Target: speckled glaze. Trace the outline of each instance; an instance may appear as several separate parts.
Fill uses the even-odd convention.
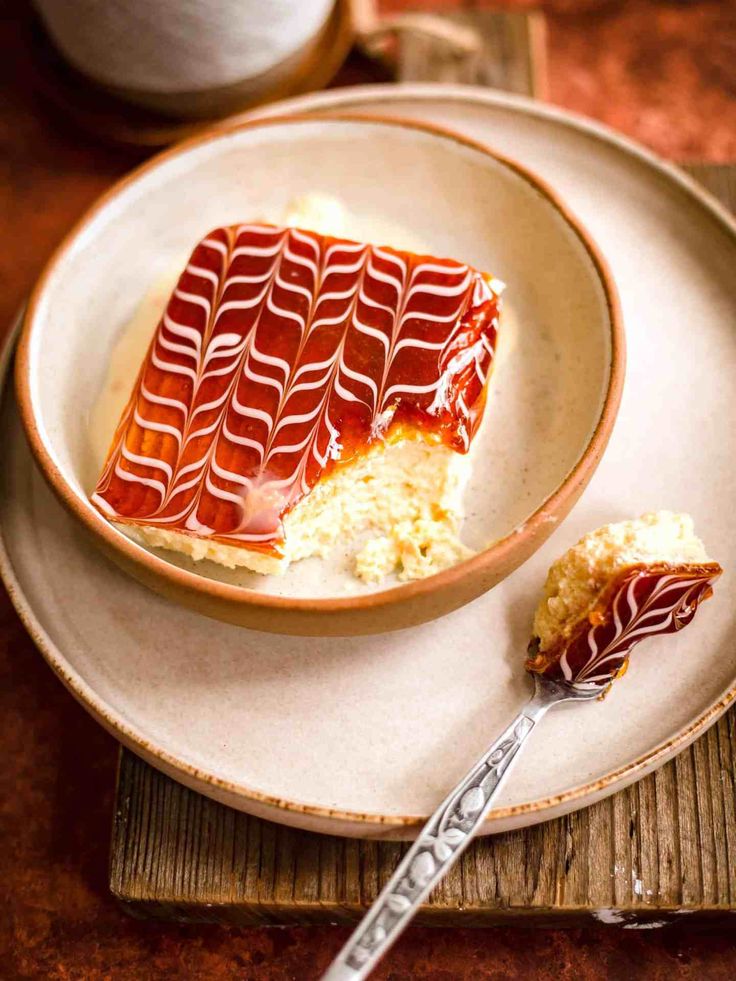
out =
[[[3,571],[22,616],[52,667],[99,721],[150,762],[200,791],[248,812],[313,830],[367,837],[410,837],[496,732],[514,716],[530,693],[522,663],[533,615],[548,565],[586,531],[658,506],[689,511],[707,545],[725,568],[716,593],[685,632],[646,642],[604,702],[549,714],[546,736],[510,779],[485,828],[490,833],[535,823],[587,805],[643,776],[685,747],[724,711],[736,695],[733,647],[736,584],[731,570],[736,528],[730,519],[736,462],[723,448],[736,422],[736,390],[729,368],[736,353],[736,299],[732,272],[736,257],[734,221],[678,172],[605,130],[538,103],[460,87],[434,86],[399,90],[357,90],[319,96],[312,104],[412,114],[447,122],[511,151],[545,175],[589,224],[613,267],[632,330],[626,392],[609,451],[571,517],[531,559],[495,589],[444,619],[399,633],[344,641],[270,636],[206,621],[147,592],[98,556],[34,471],[13,405],[6,403],[1,432],[10,450],[0,505],[4,544]],[[678,439],[663,441],[660,406],[666,402]],[[90,604],[87,598],[111,592],[116,602]],[[662,659],[678,669],[662,684]],[[148,628],[155,621],[167,624],[151,641]]]
[[[329,119],[275,120],[202,136],[154,159],[115,187],[85,217],[52,258],[30,300],[19,348],[16,377],[21,413],[34,454],[55,491],[108,555],[147,586],[208,616],[272,632],[311,635],[366,634],[414,625],[458,608],[494,586],[534,552],[568,512],[594,472],[611,433],[623,384],[624,340],[615,287],[592,240],[559,198],[527,170],[466,137],[405,120]],[[296,196],[313,191],[338,194],[356,220],[355,239],[363,238],[359,216],[381,214],[426,242],[430,254],[452,257],[498,275],[512,285],[506,293],[519,325],[503,364],[502,340],[487,412],[489,436],[466,499],[474,557],[430,578],[371,591],[357,591],[343,553],[332,563],[298,563],[283,580],[230,574],[216,566],[149,552],[109,524],[89,503],[91,461],[85,422],[103,382],[110,348],[151,282],[177,261],[184,265],[193,243],[215,226],[255,212],[267,218]]]

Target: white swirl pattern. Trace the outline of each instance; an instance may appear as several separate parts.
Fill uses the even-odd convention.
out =
[[[303,230],[251,224],[217,229],[197,246],[168,304],[117,432],[92,502],[109,518],[171,528],[236,544],[267,547],[279,539],[281,514],[308,492],[331,462],[346,458],[401,421],[435,430],[460,453],[466,451],[479,420],[483,390],[493,359],[499,299],[486,277],[462,263],[418,257],[384,248],[326,238]]]
[[[592,625],[584,635],[566,647],[559,661],[559,670],[563,680],[579,691],[606,687],[619,671],[636,644],[650,636],[677,631],[689,623],[693,617],[700,601],[707,596],[720,572],[716,569],[709,572],[647,574],[639,570],[626,577],[614,595],[608,612],[602,623]]]

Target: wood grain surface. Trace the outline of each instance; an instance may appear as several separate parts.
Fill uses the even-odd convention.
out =
[[[416,917],[419,923],[469,926],[507,923],[576,924],[589,920],[633,925],[662,924],[685,914],[711,920],[736,912],[736,710],[732,709],[687,750],[650,776],[594,806],[532,828],[476,840]],[[134,915],[239,924],[345,922],[358,918],[377,895],[408,845],[396,843],[359,841],[300,832],[241,814],[183,787],[122,750],[112,842],[110,888]],[[736,212],[736,166],[699,166],[686,169]]]

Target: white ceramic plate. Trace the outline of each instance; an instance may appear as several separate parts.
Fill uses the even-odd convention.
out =
[[[736,462],[730,450],[736,418],[736,284],[736,231],[725,214],[677,172],[597,126],[525,100],[464,88],[429,86],[343,91],[300,100],[288,108],[337,108],[429,118],[465,131],[528,164],[559,191],[595,235],[615,272],[628,325],[629,371],[619,420],[605,460],[573,513],[536,555],[489,594],[439,621],[399,633],[340,641],[269,636],[207,621],[157,598],[115,570],[85,540],[33,470],[12,402],[6,399],[0,436],[9,453],[0,488],[0,516],[6,551],[4,572],[25,620],[53,666],[100,720],[151,762],[199,790],[264,817],[327,832],[371,836],[408,835],[525,699],[529,688],[521,667],[532,612],[548,563],[587,529],[659,506],[688,510],[725,571],[714,598],[680,637],[651,641],[637,651],[629,672],[602,704],[558,709],[549,716],[485,826],[489,833],[536,822],[593,802],[650,771],[688,743],[733,700],[736,670],[733,650],[735,589],[730,567],[736,548],[736,528],[731,518]]]

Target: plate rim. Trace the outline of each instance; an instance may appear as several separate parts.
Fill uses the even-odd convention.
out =
[[[487,87],[458,83],[426,82],[406,82],[357,85],[319,91],[281,100],[223,120],[216,127],[226,129],[239,126],[239,120],[260,120],[283,114],[307,114],[318,116],[322,108],[346,106],[349,114],[351,98],[358,105],[363,105],[367,98],[385,97],[390,89],[389,101],[411,98],[428,102],[438,99],[481,105],[492,105],[515,110],[526,115],[542,117],[595,138],[605,144],[612,144],[660,173],[698,201],[721,223],[732,236],[736,236],[736,215],[727,208],[707,189],[678,166],[636,140],[589,116],[531,97]]]
[[[19,616],[47,662],[75,696],[98,721],[141,757],[201,792],[215,797],[218,789],[232,796],[227,802],[259,814],[267,819],[332,834],[393,837],[410,836],[426,821],[426,816],[392,816],[343,811],[272,798],[259,792],[242,794],[236,784],[204,773],[162,751],[153,751],[123,722],[105,718],[98,699],[81,678],[76,678],[62,655],[40,627],[10,564],[0,525],[0,572]],[[434,83],[392,86],[356,86],[330,93],[305,96],[279,104],[289,110],[315,104],[317,110],[354,99],[361,103],[376,96],[396,100],[419,96],[428,102],[436,98],[502,106],[554,120],[561,125],[579,130],[644,162],[662,178],[676,185],[724,228],[736,243],[736,220],[720,202],[689,176],[640,145],[597,122],[564,110],[522,97],[476,87]],[[642,756],[594,781],[588,781],[559,794],[490,811],[481,833],[493,833],[534,824],[591,804],[609,794],[630,785],[684,749],[736,701],[736,677],[729,687],[687,726]],[[3,351],[8,361],[14,340],[12,330]],[[258,115],[280,111],[278,106],[256,111]],[[4,373],[0,356],[0,373]]]
[[[626,356],[625,331],[617,287],[607,262],[590,232],[560,195],[534,171],[483,142],[441,125],[378,113],[317,115],[280,113],[223,127],[212,127],[156,155],[126,174],[98,198],[71,228],[48,259],[33,288],[24,313],[15,361],[15,390],[21,421],[36,463],[59,501],[111,556],[130,565],[149,586],[176,591],[192,603],[222,602],[242,611],[243,624],[247,626],[248,611],[282,614],[284,632],[300,634],[308,631],[287,629],[290,615],[307,614],[316,625],[309,633],[335,634],[327,622],[336,615],[379,615],[377,630],[407,625],[400,611],[414,601],[437,596],[443,614],[481,594],[512,571],[549,536],[558,518],[566,516],[596,471],[613,431],[623,391]],[[610,347],[607,381],[593,430],[575,462],[553,490],[519,526],[470,557],[431,576],[379,590],[347,596],[299,597],[278,595],[207,578],[169,562],[124,535],[94,509],[84,505],[45,442],[33,402],[31,346],[36,315],[57,268],[95,220],[122,194],[161,166],[230,135],[270,126],[311,124],[316,121],[385,126],[408,129],[455,144],[492,159],[521,178],[547,201],[584,248],[603,293]],[[441,599],[456,592],[462,600],[449,605]],[[252,625],[267,630],[260,621]]]

